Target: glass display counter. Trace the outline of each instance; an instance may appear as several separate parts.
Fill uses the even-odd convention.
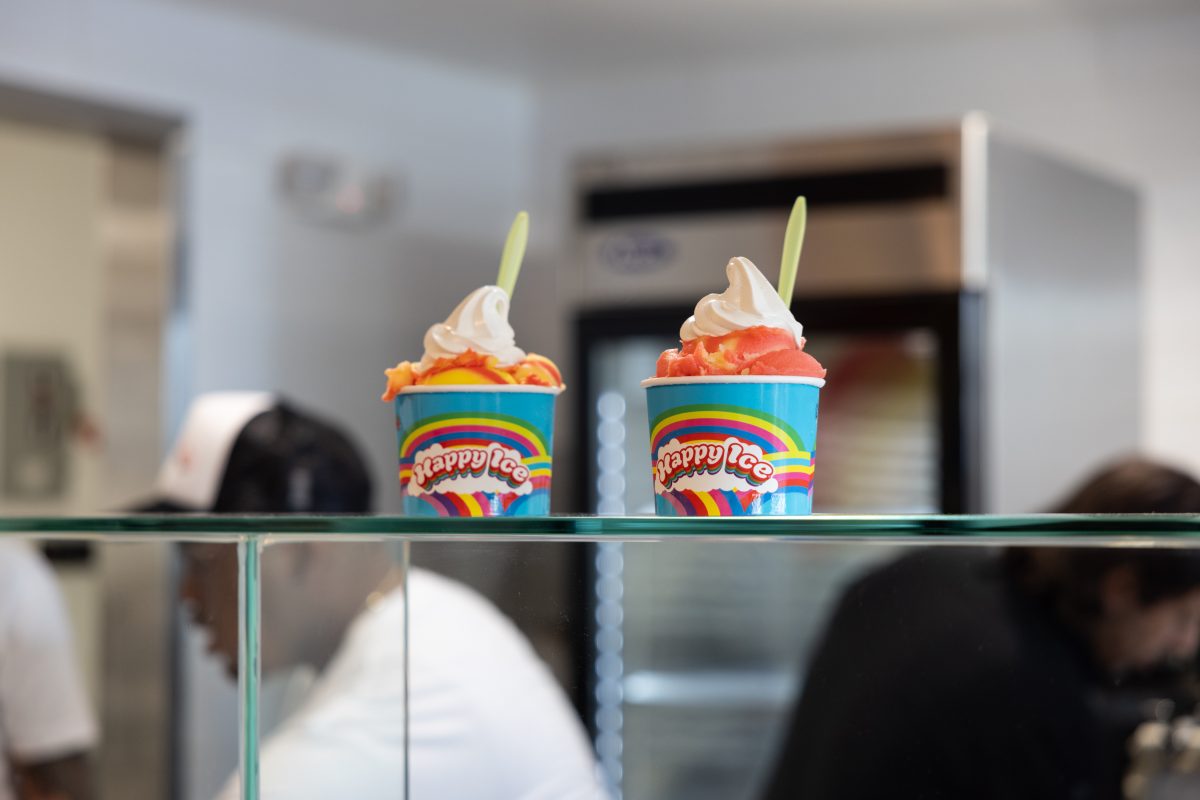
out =
[[[1187,574],[1200,552],[1200,516],[902,516],[706,519],[560,516],[487,520],[295,516],[230,517],[141,515],[58,518],[0,518],[0,540],[28,541],[57,559],[72,551],[99,575],[90,605],[92,652],[102,652],[87,678],[101,722],[100,795],[202,797],[220,790],[242,798],[335,795],[297,792],[292,781],[328,757],[325,774],[342,770],[339,796],[357,796],[354,781],[372,774],[370,725],[350,724],[346,746],[359,757],[339,762],[335,745],[272,756],[272,742],[307,727],[328,743],[339,721],[312,713],[311,694],[329,691],[329,673],[389,664],[395,673],[388,691],[352,711],[385,717],[380,728],[400,748],[383,754],[389,789],[375,796],[421,798],[428,740],[453,733],[430,730],[422,664],[436,664],[421,647],[457,647],[485,635],[471,621],[475,612],[531,645],[579,717],[610,797],[700,800],[762,797],[790,743],[789,720],[831,629],[869,576],[916,554],[950,553],[965,564],[1069,561],[1072,553],[1111,554],[1088,562],[1116,566],[1150,552],[1173,573]],[[1127,797],[1158,797],[1164,780],[1185,781],[1188,769],[1167,769],[1166,751],[1191,746],[1146,738],[1146,723],[1172,730],[1193,696],[1194,654],[1183,681],[1153,673],[1158,661],[1179,662],[1195,644],[1194,621],[1181,610],[1173,640],[1139,664],[1150,677],[1124,683],[1123,725],[1143,739],[1123,738],[1122,786]],[[176,628],[191,629],[237,688],[237,717],[219,720],[187,661],[194,658]],[[368,653],[347,668],[346,648],[371,614],[386,622],[387,657]],[[899,591],[882,625],[918,628],[923,604]],[[115,787],[134,773],[160,775],[159,790]],[[454,766],[464,781],[488,767],[486,760]],[[215,752],[237,740],[237,764],[222,765]],[[387,604],[424,585],[431,600]],[[526,714],[537,720],[536,691],[521,689]],[[1155,754],[1158,773],[1147,774],[1136,747]],[[467,624],[446,611],[462,601]],[[271,685],[279,673],[292,674],[283,689]],[[960,602],[951,586],[944,603]],[[288,768],[272,773],[272,757]],[[490,671],[486,656],[476,674]]]

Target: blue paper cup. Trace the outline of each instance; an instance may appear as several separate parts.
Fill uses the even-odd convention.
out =
[[[531,516],[548,514],[551,477],[554,400],[561,389],[533,386],[505,385],[497,386],[416,386],[404,388],[394,401],[399,450],[399,473],[404,514],[415,516]]]
[[[655,378],[642,382],[647,389],[656,513],[661,516],[807,515],[811,512],[819,390],[824,379],[778,376],[705,376],[692,378]]]

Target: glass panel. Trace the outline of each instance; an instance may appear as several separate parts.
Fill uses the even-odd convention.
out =
[[[259,760],[260,733],[259,724],[260,704],[262,631],[261,624],[261,564],[262,542],[256,539],[238,541],[238,683],[239,705],[239,770],[242,800],[258,800],[260,789]]]
[[[100,712],[106,700],[103,655],[100,645],[102,588],[94,552],[58,546],[51,561],[42,543],[35,540],[0,539],[0,796],[9,797],[14,789],[39,797],[62,791],[82,791],[98,787]]]
[[[1140,548],[937,548],[912,548],[871,567],[841,590],[795,668],[800,694],[759,777],[763,797],[1092,797],[1165,798],[1191,796],[1197,789],[1194,709],[1198,698],[1196,650],[1200,631],[1200,553],[1193,549],[1151,550]]]
[[[344,541],[351,536],[421,540],[498,540],[527,541],[558,538],[584,541],[677,538],[726,539],[756,537],[838,541],[850,536],[904,540],[930,536],[944,540],[960,537],[981,545],[1012,538],[1053,543],[1061,537],[1087,537],[1108,543],[1168,543],[1200,536],[1200,514],[955,516],[951,515],[901,515],[845,516],[820,514],[801,518],[774,517],[689,518],[561,516],[506,518],[436,518],[373,516],[204,516],[0,517],[0,534],[66,534],[81,540],[161,540],[168,537],[188,540],[234,542],[242,535],[258,535],[279,541],[333,534]]]
[[[415,579],[472,585],[516,624],[585,714],[599,767],[619,797],[757,799],[773,784],[778,797],[985,796],[1119,796],[1122,778],[1157,786],[1184,780],[1197,751],[1186,736],[1197,700],[1195,650],[1200,631],[1200,552],[1194,549],[919,547],[880,540],[807,542],[723,541],[604,542],[580,552],[555,543],[448,542],[414,544]],[[427,611],[413,600],[413,787],[437,773],[417,733],[425,726],[420,675],[450,643],[431,634],[452,627],[459,635],[454,647],[469,649],[485,637],[486,624],[447,622],[446,601]],[[469,786],[469,796],[487,797],[468,781],[487,775],[486,741],[475,742],[485,750],[451,755],[474,769],[428,797]],[[545,710],[512,677],[508,691],[525,699],[520,716],[527,730]],[[963,774],[986,775],[991,786],[1022,778],[1007,794],[991,795],[958,782]],[[863,758],[891,750],[904,753],[889,770],[863,770]],[[494,652],[485,660],[492,673],[473,677],[483,687],[505,672]],[[918,780],[901,792],[887,793],[887,781]],[[913,762],[923,766],[910,775],[900,768]],[[507,750],[511,764],[521,763],[519,751]],[[1151,592],[1133,591],[1132,576]]]
[[[180,593],[178,549],[166,542],[140,542],[69,543],[56,541],[50,547],[77,548],[89,557],[79,564],[77,580],[89,575],[100,598],[92,600],[90,618],[97,621],[94,639],[83,634],[76,638],[81,647],[98,647],[101,654],[98,676],[100,735],[96,761],[99,798],[153,798],[176,792],[182,773],[193,765],[177,752],[181,725],[186,716],[185,699],[180,690],[181,676],[174,662],[177,639],[190,618],[184,596]],[[231,736],[235,731],[232,718],[220,733]],[[56,560],[56,573],[65,575]]]
[[[261,555],[261,689],[258,720],[260,737],[259,770],[262,798],[319,797],[351,797],[363,800],[407,798],[406,586],[401,543],[328,539],[268,544]],[[441,636],[454,636],[452,630],[439,630]]]
[[[212,601],[223,593],[222,566],[236,599],[236,561],[231,544],[196,544],[205,551],[186,566],[179,546],[166,540],[102,541],[41,540],[9,535],[0,538],[0,754],[0,797],[10,797],[14,775],[24,778],[23,796],[76,798],[87,785],[90,797],[118,800],[157,800],[164,797],[212,799],[236,770],[237,698],[222,666],[205,649],[219,655],[231,639],[235,656],[238,625],[235,604],[231,616],[223,617],[221,605]],[[220,757],[222,743],[230,742],[228,760]]]
[[[796,665],[804,660],[831,604],[845,580],[892,554],[895,548],[846,544],[789,545],[782,543],[678,542],[666,544],[633,543],[621,545],[621,563],[604,565],[604,578],[596,583],[598,607],[620,597],[623,624],[610,626],[624,646],[618,651],[600,646],[596,670],[611,674],[619,658],[622,703],[602,703],[596,714],[597,726],[623,712],[623,787],[627,797],[686,798],[690,800],[750,798],[761,766],[767,760],[798,681]],[[614,638],[606,631],[603,643]],[[606,609],[605,622],[614,615]]]
[[[334,796],[403,797],[410,762],[413,797],[509,797],[522,782],[548,780],[552,796],[570,796],[563,782],[590,781],[595,768],[623,797],[756,798],[774,781],[784,796],[883,796],[867,781],[879,773],[897,793],[918,777],[944,796],[985,796],[953,783],[961,774],[982,775],[1014,796],[1037,796],[1043,781],[1055,782],[1048,797],[1116,787],[1135,799],[1190,796],[1196,792],[1196,643],[1200,635],[1200,517],[830,517],[801,520],[663,520],[625,517],[455,521],[357,517],[164,519],[181,544],[149,518],[0,520],[10,531],[0,538],[0,616],[24,574],[41,575],[42,598],[33,613],[8,617],[69,642],[50,663],[75,675],[98,736],[76,740],[92,753],[91,777],[100,798],[237,797],[238,693],[230,677],[240,670],[237,529],[261,528],[262,558],[262,797],[288,796],[288,777],[335,781]],[[17,723],[5,720],[5,747],[21,770],[29,765]],[[367,682],[342,681],[341,663],[365,651]],[[0,691],[11,687],[20,655],[0,651]],[[23,697],[55,677],[53,668],[24,671]],[[346,683],[373,691],[367,703],[336,703]],[[39,541],[14,533],[19,527],[80,531]],[[408,540],[418,566],[405,585],[403,549]],[[289,753],[303,752],[297,768],[271,768]],[[313,730],[322,733],[318,747],[294,749]],[[51,571],[30,544],[52,550]],[[910,763],[937,765],[916,775],[902,769]],[[66,609],[54,625],[44,621],[53,608]],[[865,752],[880,769],[861,770]]]
[[[580,709],[591,705],[582,690],[590,683],[580,672],[588,667],[591,627],[583,617],[586,583],[581,569],[586,552],[583,546],[548,542],[523,543],[414,543],[410,576],[411,708],[411,767],[413,798],[432,800],[505,800],[516,797],[602,799],[604,795]]]
[[[241,797],[242,728],[240,721],[239,682],[246,670],[240,640],[246,633],[239,604],[239,569],[238,546],[235,542],[195,541],[171,545],[179,560],[178,594],[183,598],[186,613],[180,615],[180,628],[174,642],[179,710],[175,726],[176,755],[179,771],[172,796],[196,800],[217,797],[228,800]]]

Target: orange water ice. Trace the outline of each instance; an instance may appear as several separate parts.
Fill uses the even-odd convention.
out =
[[[497,357],[484,355],[468,350],[451,358],[438,358],[429,368],[422,369],[419,362],[402,361],[395,367],[385,370],[387,385],[381,399],[390,402],[405,387],[417,385],[501,385],[506,384],[563,387],[561,373],[551,359],[532,353],[513,365],[499,365]]]
[[[689,377],[709,375],[751,375],[825,378],[826,371],[817,360],[803,350],[805,341],[802,337],[798,343],[791,332],[782,328],[763,326],[754,326],[717,336],[700,336],[682,343],[680,348],[674,348],[664,351],[657,361],[656,377]]]

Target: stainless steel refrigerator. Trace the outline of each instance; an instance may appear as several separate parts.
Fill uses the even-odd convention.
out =
[[[792,306],[814,354],[830,371],[821,398],[813,497],[816,512],[1016,512],[1043,509],[1100,461],[1137,448],[1140,405],[1140,319],[1137,192],[1119,182],[1004,136],[979,115],[926,131],[777,142],[700,151],[598,154],[580,160],[576,173],[578,278],[574,440],[577,509],[602,514],[653,513],[644,389],[639,386],[702,294],[723,289],[725,261],[746,255],[773,278],[790,204],[798,194],[809,198],[810,222]],[[674,543],[667,545],[598,545],[583,558],[586,616],[595,626],[580,646],[582,701],[604,768],[626,798],[749,798],[772,760],[775,733],[803,681],[803,666],[829,606],[848,579],[891,551],[861,544],[766,548]]]

